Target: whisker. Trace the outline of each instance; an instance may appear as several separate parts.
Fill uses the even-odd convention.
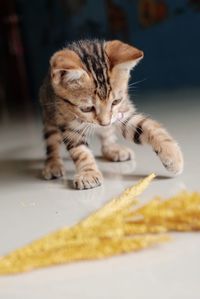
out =
[[[90,127],[89,137],[93,136],[94,135],[95,127],[92,123],[92,125]]]
[[[128,124],[122,121],[123,120],[117,120],[124,126],[129,126],[130,129],[130,127],[134,129],[136,133],[137,132],[139,135],[141,133],[135,125],[128,123]],[[143,129],[141,127],[141,129],[143,133]]]
[[[76,135],[80,135],[80,138],[78,140],[79,142],[82,137],[82,135],[85,129],[85,125],[84,128],[82,128],[84,124],[82,124],[76,128],[72,129],[72,132],[68,132],[66,137],[63,138],[63,142],[69,144],[74,141],[74,138],[76,138]],[[83,131],[80,131],[81,130]]]
[[[91,128],[90,124],[89,126],[88,124],[86,135],[88,140],[90,138]]]
[[[133,82],[129,84],[128,83],[128,87],[130,87],[136,85],[145,81],[146,80],[148,79],[146,78],[143,79],[135,82]]]

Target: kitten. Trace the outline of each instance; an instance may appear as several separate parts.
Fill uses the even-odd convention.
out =
[[[87,189],[102,185],[102,175],[88,146],[87,140],[88,130],[92,127],[99,127],[102,146],[102,153],[105,158],[112,161],[123,161],[130,160],[133,156],[133,151],[116,143],[115,126],[119,127],[124,138],[139,144],[150,144],[155,152],[159,157],[164,166],[175,175],[181,173],[183,168],[183,159],[181,151],[177,143],[159,123],[137,112],[128,95],[128,83],[130,72],[143,57],[143,52],[134,47],[117,40],[103,42],[96,40],[82,40],[68,45],[65,49],[56,52],[51,58],[49,72],[40,90],[40,100],[43,108],[44,126],[44,136],[46,143],[46,152],[47,156],[43,173],[45,179],[59,178],[65,173],[59,151],[61,143],[64,142],[76,167],[77,172],[74,179],[74,186],[78,189]]]

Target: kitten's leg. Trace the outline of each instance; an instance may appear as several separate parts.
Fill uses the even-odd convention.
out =
[[[116,143],[116,139],[117,139],[115,132],[115,128],[112,126],[111,126],[107,128],[102,128],[100,132],[99,130],[99,135],[101,140],[102,148],[101,148],[103,156],[107,159],[111,161],[117,162],[120,161],[125,161],[130,160],[134,158],[134,154],[133,151],[125,146]]]
[[[64,168],[61,157],[60,156],[60,146],[62,141],[62,137],[59,129],[55,126],[46,126],[44,129],[44,137],[46,144],[46,158],[45,165],[43,171],[43,177],[48,180],[61,177],[64,173]]]
[[[159,157],[161,161],[167,170],[173,172],[171,173],[177,174],[181,173],[183,169],[183,158],[182,153],[177,143],[163,127],[157,122],[141,114],[133,113],[123,119],[123,124],[121,124],[122,135],[127,139],[133,141],[137,144],[142,144],[146,143],[152,146],[152,147],[155,152]]]
[[[75,164],[77,173],[76,172],[73,183],[75,188],[80,190],[93,188],[101,185],[102,181],[102,175],[98,168],[93,155],[88,146],[85,135],[81,135],[81,133],[77,131],[73,131],[68,128],[62,128],[63,136],[63,140],[69,153]]]

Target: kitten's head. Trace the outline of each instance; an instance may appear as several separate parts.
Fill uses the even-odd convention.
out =
[[[64,112],[70,111],[83,122],[98,124],[104,126],[108,125],[116,121],[124,112],[128,86],[128,82],[131,69],[143,58],[143,52],[127,44],[121,42],[117,40],[105,42],[100,42],[96,41],[81,41],[70,45],[63,50],[56,52],[52,57],[50,62],[51,68],[51,81],[55,92],[58,96]]]

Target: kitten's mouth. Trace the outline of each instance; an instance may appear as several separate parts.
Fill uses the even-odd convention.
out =
[[[101,127],[108,127],[112,124],[110,123],[108,124],[100,124]]]

